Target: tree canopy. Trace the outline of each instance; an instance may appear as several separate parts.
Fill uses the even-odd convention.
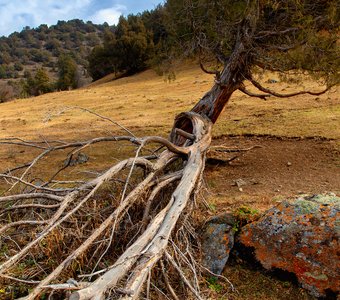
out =
[[[339,79],[340,57],[338,38],[339,22],[339,1],[314,1],[306,0],[302,1],[294,0],[279,1],[265,0],[239,1],[225,0],[214,1],[198,0],[187,1],[169,0],[165,4],[170,16],[170,26],[171,32],[176,38],[179,51],[199,56],[202,62],[214,58],[222,65],[226,63],[234,51],[242,44],[245,60],[244,62],[248,69],[256,67],[268,70],[284,72],[295,70],[303,70],[315,74],[317,78],[324,78],[328,84],[332,84]]]
[[[198,59],[203,70],[218,75],[233,56],[238,56],[238,68],[242,70],[237,81],[255,79],[253,75],[260,70],[269,70],[289,74],[293,72],[307,73],[328,86],[331,86],[339,82],[340,55],[339,50],[339,3],[335,0],[284,0],[280,1],[268,0],[185,0],[168,0],[152,10],[135,15],[121,16],[117,26],[95,25],[90,22],[85,23],[80,20],[60,21],[54,26],[42,25],[36,29],[26,28],[21,33],[13,33],[8,38],[0,37],[0,79],[22,78],[27,65],[35,65],[39,68],[44,67],[52,76],[60,71],[56,62],[64,53],[72,57],[79,68],[88,70],[80,74],[90,74],[94,81],[112,72],[118,75],[130,75],[150,67],[167,70],[172,66],[171,61],[180,57],[188,57]],[[76,85],[68,83],[68,88]],[[236,55],[236,48],[240,55]]]
[[[46,93],[51,92],[53,89],[50,79],[46,71],[42,68],[39,68],[33,77],[29,71],[26,75],[27,77],[26,79],[23,83],[23,94],[26,95],[32,95],[37,96]]]
[[[106,36],[104,45],[96,48],[91,52],[89,68],[91,74],[96,79],[114,71],[133,73],[141,70],[148,66],[161,63],[172,58],[184,57],[199,58],[202,67],[206,72],[205,63],[216,66],[212,73],[222,70],[225,65],[230,59],[237,48],[241,55],[238,67],[242,69],[242,80],[250,79],[250,75],[257,69],[276,71],[285,73],[295,71],[306,72],[330,86],[339,81],[340,56],[338,39],[339,17],[339,5],[337,0],[324,1],[296,0],[275,1],[271,0],[218,0],[214,1],[202,0],[167,0],[164,5],[136,16],[131,15],[126,18],[121,18],[116,28]]]

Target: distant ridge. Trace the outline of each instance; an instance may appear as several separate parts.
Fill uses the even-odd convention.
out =
[[[43,24],[36,28],[25,27],[21,32],[15,32],[6,37],[0,37],[0,89],[7,85],[7,90],[11,87],[9,98],[18,96],[19,90],[17,86],[19,81],[27,77],[29,73],[34,74],[38,69],[43,68],[46,72],[51,80],[56,80],[58,70],[57,65],[58,57],[62,54],[66,54],[73,58],[77,66],[80,86],[89,83],[92,79],[88,74],[86,69],[87,63],[87,58],[94,46],[102,44],[103,37],[106,30],[110,30],[111,27],[106,23],[99,25],[94,24],[90,21],[86,22],[78,19],[67,21],[58,21],[57,25],[48,26]]]

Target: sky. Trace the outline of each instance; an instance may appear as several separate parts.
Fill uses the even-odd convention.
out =
[[[130,13],[136,13],[155,8],[163,0],[0,0],[0,36],[7,36],[15,31],[20,31],[26,26],[34,28],[42,24],[52,25],[56,24],[58,20],[62,20],[81,19],[85,21],[91,21],[96,24],[101,24],[105,22],[111,25],[116,24],[120,15],[126,15]]]

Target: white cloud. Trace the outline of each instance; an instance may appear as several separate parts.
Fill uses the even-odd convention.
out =
[[[98,24],[106,22],[111,25],[117,23],[120,15],[125,13],[141,11],[155,6],[155,3],[162,2],[158,0],[73,0],[0,0],[0,36],[9,34],[15,31],[21,31],[25,26],[36,27],[42,24],[52,25],[57,23],[58,20],[68,20],[78,18],[85,21],[90,20]]]
[[[85,17],[86,12],[93,0],[15,0],[0,0],[0,35],[7,35],[14,31],[21,31],[23,27],[28,25],[32,27],[38,26],[41,24],[46,24],[50,25],[54,24],[59,20],[65,20]]]
[[[110,25],[117,24],[120,16],[126,9],[126,7],[122,5],[117,5],[111,8],[102,9],[98,11],[88,19],[90,20],[97,24],[102,24],[106,22]]]

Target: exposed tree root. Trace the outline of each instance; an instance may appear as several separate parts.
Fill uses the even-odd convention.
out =
[[[169,140],[158,137],[148,137],[140,139],[134,136],[107,138],[103,137],[83,142],[63,143],[59,141],[47,145],[17,139],[0,141],[4,143],[40,149],[44,151],[30,162],[1,174],[0,176],[9,186],[8,191],[19,191],[13,195],[3,195],[0,199],[1,240],[8,238],[15,247],[10,251],[11,255],[1,256],[0,277],[4,281],[19,281],[36,285],[23,299],[30,300],[36,299],[43,293],[67,293],[63,296],[72,299],[104,299],[108,298],[137,299],[141,293],[168,293],[173,299],[180,299],[164,271],[164,262],[173,267],[195,298],[201,299],[195,263],[191,251],[172,257],[173,248],[175,243],[177,254],[182,241],[188,247],[192,229],[188,222],[188,217],[193,206],[193,201],[202,177],[206,153],[210,145],[212,124],[209,120],[195,113],[182,113],[177,117]],[[50,178],[37,186],[30,178],[31,172],[43,158],[56,151],[66,149],[72,149],[71,156],[90,145],[101,142],[121,141],[129,141],[138,146],[135,157],[121,161],[94,179],[84,182],[84,180],[55,180],[68,167],[68,163]],[[50,244],[51,248],[57,247],[62,254],[62,260],[56,265],[44,269],[48,263],[49,255],[36,254],[51,240],[57,240],[58,245]],[[18,279],[17,265],[24,263],[29,257],[33,258],[35,272],[27,270],[30,275]],[[166,284],[161,290],[152,279],[153,269],[160,265]],[[157,144],[167,148],[161,154],[154,150],[151,156],[140,156],[148,143]],[[73,280],[66,282],[65,274],[71,271],[79,260],[88,262],[89,266],[83,264],[74,272],[79,282]],[[183,270],[186,264],[195,275],[193,283],[188,279]],[[103,192],[114,205],[106,206],[100,201]],[[103,270],[98,270],[104,259],[114,263]],[[26,230],[27,225],[34,226],[32,233]],[[84,274],[83,268],[92,272],[88,275]],[[96,213],[97,204],[103,213]],[[84,279],[97,278],[92,282]],[[17,232],[22,233],[22,238],[18,237]],[[171,238],[177,241],[169,244]],[[72,236],[76,236],[72,243]]]

